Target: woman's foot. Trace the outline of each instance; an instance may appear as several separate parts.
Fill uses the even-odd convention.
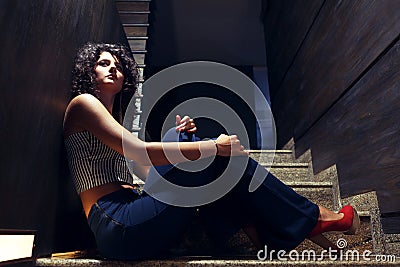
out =
[[[352,206],[348,205],[342,208],[337,214],[323,207],[319,206],[320,210],[320,215],[317,223],[310,233],[308,237],[310,240],[324,248],[333,247],[337,247],[322,235],[322,234],[326,232],[344,232],[344,234],[355,234],[358,229],[360,225],[360,220],[358,215],[355,209]]]
[[[258,232],[257,229],[254,224],[250,223],[241,228],[243,229],[243,230],[249,238],[250,240],[257,249],[263,249],[265,244],[262,243]]]
[[[337,214],[320,206],[320,215],[318,221],[316,225],[312,230],[308,236],[311,237],[321,234],[325,232],[329,232],[334,231],[343,232],[346,234],[355,234],[360,225],[360,221],[357,212],[352,206],[348,205],[342,208]]]

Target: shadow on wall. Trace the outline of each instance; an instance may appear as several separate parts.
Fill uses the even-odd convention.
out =
[[[398,119],[400,115],[400,62],[400,22],[400,1],[312,1],[309,6],[300,1],[268,1],[268,11],[265,21],[267,51],[273,110],[278,132],[278,147],[282,147],[293,137],[297,156],[311,148],[313,159],[313,166],[316,173],[336,164],[338,172],[341,192],[344,197],[372,190],[376,190],[383,217],[396,217],[400,223],[400,180],[398,175],[400,138],[398,132]],[[385,232],[400,232],[399,224],[382,224]]]
[[[2,123],[1,144],[2,153],[0,161],[0,208],[2,215],[0,219],[0,228],[39,230],[36,241],[36,254],[42,255],[51,253],[58,249],[62,250],[66,247],[70,249],[91,244],[90,235],[81,235],[87,230],[77,196],[67,176],[63,154],[62,122],[64,111],[69,99],[70,83],[70,75],[76,49],[87,41],[98,41],[127,43],[113,0],[83,0],[79,1],[59,0],[2,0],[0,4],[0,20],[3,30],[0,42],[1,50],[0,78],[3,82],[0,118]],[[76,217],[82,219],[74,223]]]

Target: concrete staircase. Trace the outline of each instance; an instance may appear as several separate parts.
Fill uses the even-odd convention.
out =
[[[315,175],[313,173],[311,153],[308,152],[296,159],[292,150],[264,151],[253,150],[250,155],[270,170],[276,176],[296,191],[317,203],[334,210],[338,210],[342,205],[349,204],[355,206],[361,217],[361,228],[358,234],[354,236],[332,233],[326,235],[334,243],[341,241],[341,246],[346,243],[345,249],[357,251],[361,254],[366,251],[371,251],[370,260],[347,257],[338,258],[320,257],[323,249],[306,240],[295,249],[300,253],[311,250],[316,251],[318,259],[313,261],[309,258],[296,258],[283,261],[278,259],[261,261],[257,257],[258,250],[254,247],[246,235],[242,230],[237,233],[223,247],[215,248],[210,242],[205,232],[201,230],[201,225],[195,221],[178,247],[174,248],[177,256],[172,259],[168,259],[134,262],[105,260],[94,251],[80,251],[54,254],[50,257],[40,258],[36,261],[36,266],[345,266],[397,266],[400,262],[400,235],[396,234],[389,235],[383,233],[380,221],[380,214],[376,194],[372,192],[341,199],[336,168],[332,166],[324,171]],[[136,97],[137,118],[132,126],[132,132],[138,134],[140,130],[141,100],[143,96],[141,88],[144,81],[143,73],[145,62],[148,22],[150,11],[150,0],[115,0],[129,44],[140,69],[141,79]],[[272,166],[268,166],[266,159],[274,153],[274,161]],[[374,257],[378,255],[387,255],[385,262]],[[393,254],[397,257],[389,257]]]
[[[138,67],[140,78],[137,91],[134,97],[136,109],[135,114],[135,118],[132,125],[131,132],[137,136],[140,134],[141,126],[140,120],[142,115],[141,106],[142,100],[143,98],[142,85],[145,79],[144,75],[145,63],[145,57],[147,53],[146,47],[148,39],[148,33],[150,10],[150,0],[115,0],[116,5],[120,18],[123,27],[130,47]]]
[[[326,235],[329,239],[344,248],[344,251],[358,251],[360,258],[342,253],[342,259],[338,258],[320,257],[323,249],[306,240],[295,249],[299,254],[298,258],[295,253],[292,260],[282,261],[277,259],[261,261],[257,258],[258,251],[252,244],[246,235],[242,230],[236,234],[222,247],[216,248],[211,245],[205,233],[201,230],[201,226],[195,221],[183,240],[175,250],[177,256],[171,259],[134,262],[124,261],[110,261],[103,259],[94,252],[77,252],[53,255],[53,257],[37,259],[36,266],[276,266],[344,266],[397,266],[400,262],[398,245],[398,235],[383,235],[379,217],[379,209],[376,196],[373,192],[342,199],[340,195],[336,170],[334,166],[316,175],[313,174],[311,156],[309,152],[296,159],[291,150],[280,150],[276,151],[251,151],[251,156],[262,164],[266,164],[264,159],[270,157],[271,153],[275,153],[274,161],[270,169],[271,172],[296,191],[317,203],[336,210],[341,206],[347,204],[354,205],[359,212],[361,220],[361,228],[358,234],[354,236],[348,236],[338,233],[330,233]],[[317,259],[312,262],[313,258],[299,257],[308,250],[316,251]],[[361,254],[367,251],[372,251],[367,260],[363,259]],[[375,256],[384,255],[386,261],[378,261]]]

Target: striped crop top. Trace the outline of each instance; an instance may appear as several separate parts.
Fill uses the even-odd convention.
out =
[[[107,183],[119,181],[125,182],[131,184],[133,183],[133,178],[130,173],[124,157],[120,154],[103,143],[88,131],[83,131],[72,134],[68,136],[64,140],[67,152],[70,171],[76,189],[78,194],[84,191]]]

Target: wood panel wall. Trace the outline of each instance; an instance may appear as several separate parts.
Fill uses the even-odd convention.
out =
[[[76,49],[87,41],[127,43],[113,0],[1,0],[0,5],[0,21],[3,31],[0,39],[1,55],[0,74],[2,98],[0,108],[1,136],[0,177],[0,228],[25,229],[38,230],[36,245],[36,254],[44,255],[58,250],[78,248],[87,245],[91,242],[78,199],[67,174],[65,157],[63,150],[62,125],[64,110],[69,100],[70,83],[73,60]]]
[[[278,139],[278,147],[284,147],[293,137],[297,156],[303,154],[308,148],[312,151],[314,172],[317,173],[333,164],[337,165],[342,196],[348,196],[376,189],[382,215],[400,216],[400,142],[398,121],[400,117],[400,64],[399,44],[400,22],[400,1],[385,0],[377,1],[313,1],[304,6],[297,2],[272,0],[266,1],[267,9],[265,23],[267,50],[267,57],[271,90],[273,92],[272,109],[276,120]],[[400,232],[400,227],[391,225],[384,226],[384,230],[391,232]]]

